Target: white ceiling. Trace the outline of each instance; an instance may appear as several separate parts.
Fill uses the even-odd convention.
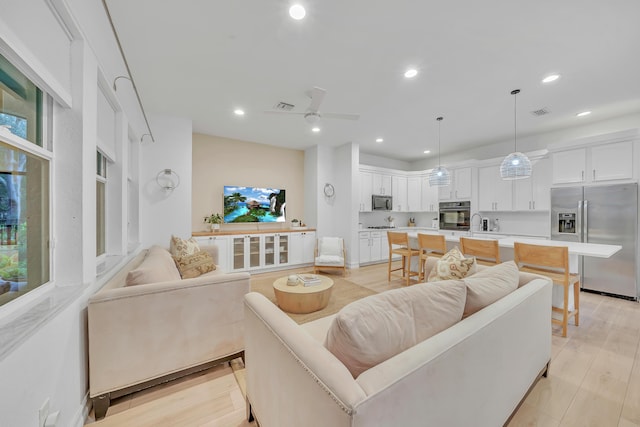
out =
[[[437,152],[437,116],[442,115],[442,153],[449,153],[468,147],[511,139],[514,131],[514,100],[510,90],[522,89],[517,99],[518,137],[597,121],[640,111],[640,0],[439,1],[389,0],[303,0],[308,17],[298,22],[288,16],[289,0],[193,0],[171,1],[145,0],[106,0],[146,111],[192,118],[194,132],[299,149],[317,145],[337,146],[349,142],[358,143],[363,152],[408,161],[423,159],[425,148]],[[314,134],[301,116],[279,116],[262,113],[281,101],[293,104],[302,113],[310,103],[305,93],[316,85],[328,91],[319,111],[360,114],[359,121],[322,119],[320,133]],[[556,83],[542,85],[541,79],[552,72],[563,75]],[[402,75],[409,66],[419,69],[418,77],[408,80]],[[546,108],[552,113],[536,118],[529,111]],[[589,117],[577,118],[575,114],[584,110],[594,111]],[[244,117],[234,116],[235,107],[247,111]],[[374,141],[379,136],[385,139],[380,145]]]

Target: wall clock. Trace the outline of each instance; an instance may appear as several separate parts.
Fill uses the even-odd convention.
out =
[[[335,194],[335,190],[333,185],[329,183],[326,183],[324,187],[324,193],[326,197],[333,197]]]

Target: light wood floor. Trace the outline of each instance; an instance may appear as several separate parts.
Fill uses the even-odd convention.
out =
[[[580,327],[570,324],[567,338],[562,338],[560,328],[554,325],[552,341],[552,360],[548,378],[541,379],[516,413],[509,426],[547,426],[640,427],[640,303],[587,293],[581,293]],[[256,425],[246,421],[244,399],[239,384],[245,385],[242,377],[238,382],[230,365],[223,365],[198,374],[116,400],[110,408],[105,419],[93,423],[92,413],[86,423],[92,427],[114,426],[159,427],[220,426],[239,427]],[[348,276],[351,281],[378,291],[402,287],[402,282],[398,277],[387,283],[386,263],[348,271]],[[280,271],[258,275],[276,278],[289,273]],[[243,376],[244,370],[236,370],[236,375]]]

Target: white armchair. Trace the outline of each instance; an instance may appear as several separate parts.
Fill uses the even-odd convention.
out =
[[[320,270],[338,269],[343,271],[343,274],[346,273],[346,252],[343,239],[339,237],[323,237],[316,240],[314,272],[316,273]]]

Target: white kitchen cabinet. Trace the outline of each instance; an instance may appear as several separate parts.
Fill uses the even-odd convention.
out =
[[[551,160],[547,158],[532,160],[532,177],[527,179],[514,180],[514,210],[519,211],[548,211],[550,208],[550,189],[552,181],[552,173]]]
[[[439,198],[438,187],[430,185],[429,180],[429,176],[427,175],[422,177],[421,178],[421,211],[430,212],[437,212],[439,208]]]
[[[300,232],[290,232],[290,241],[289,262],[291,265],[306,264],[313,263],[315,258],[316,233],[312,231],[304,231]]]
[[[422,177],[416,176],[411,176],[407,178],[407,210],[410,212],[417,212],[422,211],[422,191],[421,187],[422,181]]]
[[[392,178],[390,174],[378,173],[373,172],[372,175],[372,194],[377,195],[392,195]]]
[[[218,247],[218,258],[217,267],[226,272],[230,271],[229,248],[230,239],[229,236],[201,236],[195,238],[199,245],[203,246],[206,245],[212,245]]]
[[[407,177],[405,176],[394,175],[392,178],[392,190],[393,200],[392,211],[403,212],[408,211],[407,186]]]
[[[633,179],[633,144],[631,140],[621,142],[597,145],[556,152],[552,154],[552,172],[554,184],[591,183],[629,179]]]
[[[439,187],[439,200],[470,200],[472,196],[472,171],[471,167],[466,167],[464,168],[451,169],[449,170],[451,177],[451,184],[448,186],[443,186]]]
[[[363,231],[359,233],[359,263],[364,264],[368,263],[379,262],[383,259],[386,259],[386,253],[383,247],[383,242],[386,243],[386,233],[377,231]]]
[[[373,181],[373,173],[365,171],[360,171],[360,198],[359,211],[364,212],[368,212],[372,210]]]
[[[503,180],[500,175],[500,165],[489,166],[478,168],[478,208],[480,212],[495,211],[511,211],[513,208],[513,200],[512,181],[508,180]]]

